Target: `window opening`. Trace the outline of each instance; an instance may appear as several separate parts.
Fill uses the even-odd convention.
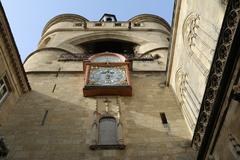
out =
[[[112,22],[112,18],[111,17],[107,17],[109,18],[106,18],[107,23],[108,22]]]
[[[0,80],[0,103],[5,99],[9,92],[8,85],[6,84],[8,84],[6,76],[3,76]]]
[[[102,145],[114,145],[118,144],[117,141],[117,126],[115,118],[111,117],[108,117],[100,119],[99,126],[99,144]]]

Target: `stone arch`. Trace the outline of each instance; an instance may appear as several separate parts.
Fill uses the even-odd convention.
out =
[[[143,39],[136,37],[129,36],[119,33],[99,32],[101,33],[92,33],[84,35],[79,35],[81,36],[74,37],[65,41],[57,46],[57,47],[61,48],[63,46],[67,46],[69,47],[67,48],[62,48],[68,50],[68,48],[71,48],[76,48],[77,46],[82,49],[84,48],[81,48],[81,44],[93,41],[97,41],[110,40],[122,41],[126,42],[133,43],[137,46],[139,46],[143,44],[147,43],[147,41]],[[134,52],[137,52],[137,50],[134,50]]]
[[[183,104],[183,92],[185,84],[186,74],[187,73],[184,73],[183,69],[180,67],[177,71],[175,75],[175,84],[176,94],[178,98],[181,105]]]
[[[171,28],[167,21],[163,19],[163,18],[156,15],[150,14],[142,14],[135,16],[128,20],[129,21],[133,23],[149,22],[154,22],[158,23],[162,25],[168,30],[169,30],[170,32]]]
[[[51,39],[51,37],[47,37],[39,46],[38,48],[40,49],[47,46],[48,42],[49,43]]]
[[[187,94],[188,90],[186,86],[187,82],[188,76],[181,67],[177,70],[177,71],[175,75],[175,84],[176,94],[179,100],[180,104],[182,108],[183,116],[184,114],[185,119],[189,125],[190,130],[194,131],[193,130],[195,126],[195,118],[194,118],[190,104],[192,104],[190,97]]]
[[[182,29],[182,33],[183,43],[188,55],[195,64],[199,69],[203,75],[207,78],[215,48],[217,37],[215,27],[208,21],[199,15],[198,13],[192,12],[186,18],[183,24]]]
[[[190,130],[193,131],[196,124],[197,117],[199,112],[198,107],[196,102],[197,98],[195,95],[189,82],[190,78],[188,74],[184,71],[182,67],[180,67],[177,71],[175,75],[175,86],[177,98],[179,99],[180,105],[181,105],[183,114],[186,120],[189,125]]]
[[[85,35],[81,35],[68,40],[63,43],[68,43],[73,45],[77,45],[82,43],[94,40],[109,39],[114,39],[119,40],[132,42],[137,44],[140,45],[147,42],[143,39],[137,37],[129,36],[119,33],[102,32],[98,33],[93,33]]]
[[[193,47],[197,45],[196,44],[195,40],[197,35],[198,26],[199,28],[200,15],[196,13],[190,13],[185,20],[183,25],[182,32],[183,30],[182,34],[184,45],[186,49],[188,54],[191,55],[194,53],[193,48]]]

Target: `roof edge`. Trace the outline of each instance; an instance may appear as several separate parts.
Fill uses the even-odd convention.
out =
[[[171,29],[171,27],[167,21],[161,17],[156,15],[150,14],[140,14],[138,15],[137,15],[133,17],[128,20],[129,21],[134,23],[135,22],[145,22],[147,21],[159,23],[163,25],[165,27],[170,31]]]
[[[65,21],[81,21],[85,22],[89,21],[89,20],[82,16],[75,14],[65,13],[67,14],[61,14],[54,17],[48,21],[44,28],[42,32],[42,37],[46,31],[52,26],[57,23]]]

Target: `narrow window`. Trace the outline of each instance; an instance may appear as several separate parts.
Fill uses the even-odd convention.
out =
[[[168,124],[168,122],[166,116],[164,112],[160,112],[160,116],[163,124]]]
[[[115,26],[118,27],[122,26],[122,23],[115,23]]]
[[[107,17],[106,20],[108,22],[112,22],[112,18],[111,17]]]
[[[9,90],[7,84],[8,84],[6,76],[3,76],[0,80],[0,103],[5,99],[9,92]]]
[[[99,120],[99,123],[94,122],[92,129],[92,145],[91,145],[88,147],[92,150],[101,149],[125,149],[124,141],[123,137],[122,128],[122,123],[117,121],[114,117],[110,116],[106,116],[108,117],[104,117]]]
[[[118,144],[117,139],[117,127],[115,118],[111,117],[106,117],[101,119],[100,118],[99,125],[99,144],[102,145],[114,145]]]
[[[95,26],[102,26],[102,23],[95,23]]]

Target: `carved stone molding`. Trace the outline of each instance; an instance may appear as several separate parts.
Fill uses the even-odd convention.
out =
[[[230,133],[228,136],[230,145],[232,149],[233,154],[236,159],[240,158],[240,145],[236,137]]]
[[[199,45],[202,46],[204,46],[203,42],[201,42],[201,38],[199,34],[198,34],[200,27],[200,21],[201,19],[199,14],[194,12],[191,12],[186,18],[184,22],[182,30],[182,34],[184,46],[186,48],[187,54],[196,65],[205,77],[206,75],[207,77],[208,69],[203,61],[201,57],[200,59],[200,55],[202,56],[206,54],[207,53],[202,53],[202,52],[199,47]],[[202,45],[198,44],[201,43]],[[206,56],[205,59],[207,59]]]
[[[187,53],[191,55],[193,54],[193,49],[192,51],[193,46],[196,46],[195,40],[197,35],[197,31],[199,27],[200,15],[196,13],[190,13],[187,17],[184,23],[183,28],[183,38],[184,44],[187,50]]]
[[[190,77],[189,76],[181,67],[177,70],[175,77],[175,84],[176,94],[182,108],[183,114],[186,120],[188,125],[192,132],[193,132],[196,124],[196,119],[199,112],[199,106],[200,102],[197,97],[195,92],[189,82]]]
[[[203,99],[200,112],[199,115],[197,124],[195,130],[192,142],[193,147],[198,150],[199,150],[203,142],[204,137],[206,133],[206,129],[209,123],[209,120],[212,115],[211,114],[213,110],[214,104],[215,104],[217,99],[216,98],[217,94],[219,91],[220,85],[222,80],[226,65],[226,63],[230,54],[230,50],[232,45],[235,33],[239,24],[240,14],[240,1],[238,0],[231,0],[228,5],[225,17],[223,23],[218,42],[213,60],[211,69],[210,70],[209,77]],[[220,106],[215,106],[218,107]]]
[[[186,73],[183,73],[185,72],[181,69],[183,68],[179,68],[176,73],[175,76],[175,82],[176,94],[178,98],[181,105],[182,105],[183,101],[183,90],[185,85]]]
[[[196,65],[205,77],[207,78],[208,72],[209,74],[210,65],[214,51],[214,48],[216,43],[216,39],[217,39],[214,35],[213,26],[210,22],[203,17],[201,17],[198,13],[192,12],[186,18],[183,24],[182,30],[182,34],[184,46],[187,54],[190,58]],[[212,34],[208,34],[208,32],[210,33]],[[209,27],[204,27],[207,26]]]
[[[121,121],[121,112],[119,98],[117,97],[107,96],[103,96],[105,97],[97,97],[96,100],[96,106],[95,110],[93,114],[94,115],[94,119],[91,130],[91,145],[88,147],[93,150],[100,149],[124,149],[125,147],[124,142],[123,129],[123,125]],[[99,128],[100,126],[100,120],[106,117],[110,117],[115,119],[116,121],[117,126],[116,127],[116,134],[117,142],[118,143],[109,145],[101,144],[99,140],[100,134]]]
[[[21,92],[24,93],[28,92],[31,89],[25,74],[25,72],[21,62],[19,54],[16,46],[9,26],[8,25],[6,17],[1,13],[0,16],[0,36],[4,44],[4,46],[6,49],[4,51],[10,60],[11,63],[10,64],[13,69],[13,71],[17,78],[19,85],[20,83]],[[1,5],[1,11],[2,13],[3,11],[3,9]]]
[[[95,54],[81,53],[64,53],[59,56],[58,61],[83,61],[94,55]],[[157,55],[154,55],[154,56],[149,53],[147,54],[142,55],[138,56],[140,55],[126,54],[121,54],[124,56],[128,59],[130,60],[139,61],[152,61],[156,60],[161,59],[161,56]]]

